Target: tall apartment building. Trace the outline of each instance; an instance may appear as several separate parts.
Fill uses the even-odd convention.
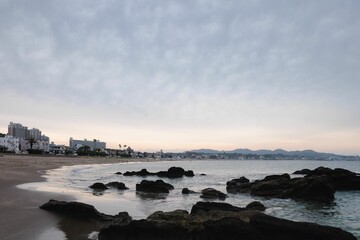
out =
[[[10,123],[8,126],[8,135],[15,137],[22,138],[26,139],[29,138],[29,133],[28,128],[19,123],[15,123],[11,122]]]
[[[35,128],[33,128],[29,130],[29,137],[34,139],[37,140],[41,140],[41,137],[42,135],[40,130]]]

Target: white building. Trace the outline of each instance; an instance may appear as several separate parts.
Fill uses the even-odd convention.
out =
[[[0,146],[6,150],[4,151],[19,153],[20,151],[20,140],[19,138],[7,135],[4,137],[0,137]]]
[[[49,152],[50,148],[49,143],[48,141],[35,140],[37,141],[33,142],[32,149],[41,150],[46,153]],[[20,142],[20,147],[19,147],[21,151],[28,151],[26,150],[31,149],[31,141],[26,139],[22,139],[21,137]]]

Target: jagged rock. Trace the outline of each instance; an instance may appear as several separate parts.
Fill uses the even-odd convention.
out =
[[[120,182],[109,182],[111,183],[107,183],[106,186],[109,187],[115,188],[119,190],[126,190],[130,188],[126,187],[124,183]]]
[[[90,186],[91,189],[101,191],[108,189],[108,188],[105,184],[98,182],[95,183]]]
[[[140,184],[136,184],[136,191],[146,192],[155,193],[169,193],[169,190],[171,190],[175,188],[170,184],[163,182],[165,181],[159,180],[153,181],[143,180]]]
[[[227,203],[211,202],[198,202],[192,207],[191,212],[191,214],[196,214],[204,212],[215,211],[219,211],[238,212],[243,211],[246,209],[238,207],[237,207]]]
[[[266,209],[266,207],[260,202],[258,201],[254,201],[250,203],[245,207],[248,210],[252,210],[265,211]]]
[[[212,188],[206,188],[201,191],[202,195],[200,196],[201,198],[210,199],[216,199],[225,200],[228,196],[220,191],[217,190]]]
[[[338,228],[323,226],[312,223],[295,222],[266,215],[257,211],[242,210],[240,211],[221,211],[216,206],[214,210],[204,211],[198,211],[190,214],[183,210],[177,210],[170,212],[163,212],[159,211],[152,214],[145,220],[135,220],[126,225],[121,226],[117,225],[113,225],[101,229],[98,236],[100,240],[110,240],[125,239],[138,240],[142,239],[151,240],[165,240],[169,239],[184,240],[189,240],[193,239],[200,240],[216,240],[220,239],[233,240],[285,240],[289,239],[294,240],[357,240],[353,235]],[[231,205],[224,209],[239,209]]]
[[[293,174],[306,175],[312,172],[311,171],[310,169],[301,169],[303,170],[298,170],[293,173]]]

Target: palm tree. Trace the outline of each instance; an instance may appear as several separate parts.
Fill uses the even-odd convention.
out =
[[[28,138],[28,142],[26,142],[30,144],[30,149],[32,150],[33,149],[33,145],[38,141],[34,138],[32,137],[31,136],[29,140]]]

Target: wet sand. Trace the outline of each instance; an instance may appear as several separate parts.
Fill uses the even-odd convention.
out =
[[[0,233],[0,239],[5,240],[14,240],[35,239],[50,228],[53,228],[58,223],[59,219],[55,216],[39,209],[38,207],[50,199],[65,200],[69,201],[74,200],[71,196],[60,194],[55,194],[30,191],[17,188],[16,186],[23,183],[45,181],[42,175],[46,170],[58,168],[62,166],[78,165],[83,164],[99,164],[125,162],[128,159],[110,158],[82,157],[42,156],[16,155],[0,154]],[[139,161],[137,158],[131,161]]]

